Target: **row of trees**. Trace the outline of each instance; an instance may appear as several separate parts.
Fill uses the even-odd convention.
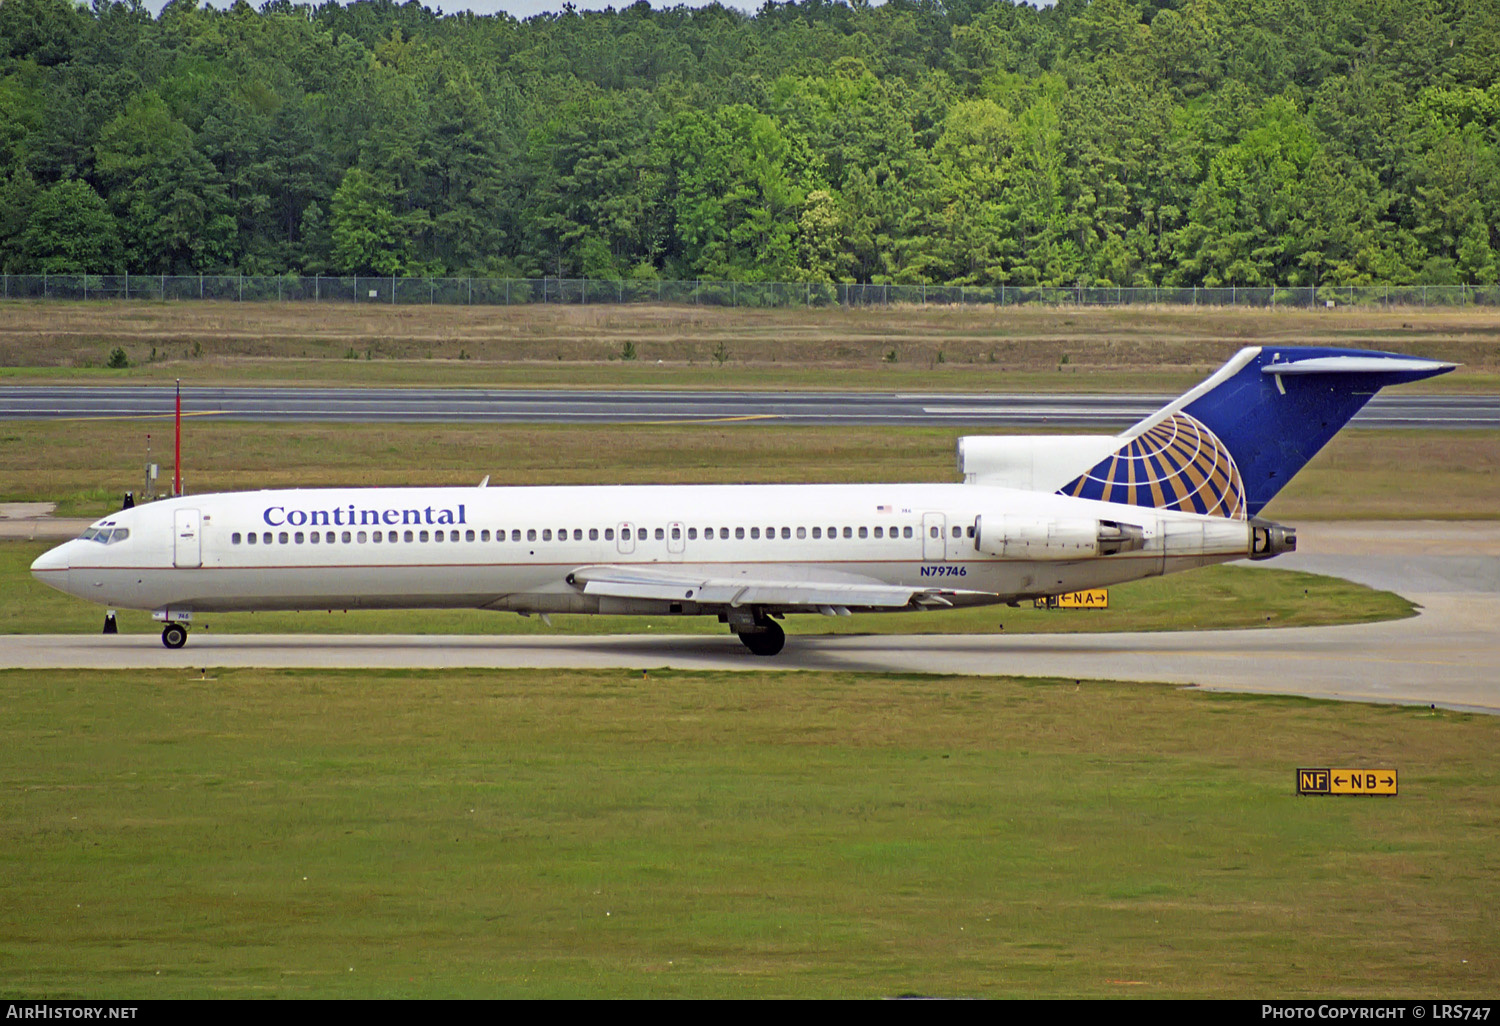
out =
[[[212,9],[174,0],[154,19],[137,0],[80,7],[66,0],[0,2],[0,267],[13,273],[78,271],[428,274],[981,284],[1217,285],[1496,282],[1500,227],[1500,0],[1065,0],[1041,10],[1003,0],[891,0],[877,7],[824,0],[765,4],[754,17],[719,7],[561,12],[529,19],[448,15],[388,0]]]

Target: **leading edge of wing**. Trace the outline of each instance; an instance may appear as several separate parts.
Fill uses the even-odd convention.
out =
[[[814,577],[796,580],[754,576],[748,571],[732,576],[705,575],[685,569],[665,569],[607,565],[582,566],[568,575],[567,581],[588,595],[690,602],[734,608],[752,606],[793,607],[854,607],[900,609],[913,605],[952,606],[947,596],[982,593],[952,589],[888,584],[873,579],[844,575],[840,579]]]

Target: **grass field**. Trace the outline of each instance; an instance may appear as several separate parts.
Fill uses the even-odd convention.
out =
[[[858,429],[751,424],[621,426],[244,424],[190,420],[184,427],[185,482],[191,493],[301,486],[446,485],[477,483],[486,474],[497,484],[958,481],[953,443],[963,433],[991,433],[982,429],[912,428]],[[1500,514],[1500,431],[1365,431],[1341,432],[1266,509],[1272,518],[1489,518]],[[98,516],[117,508],[125,490],[139,490],[148,433],[166,478],[171,474],[171,421],[83,421],[62,422],[0,421],[0,501],[55,501],[61,516]]]
[[[175,672],[0,672],[0,988],[9,997],[879,997],[906,994],[990,997],[1491,997],[1500,974],[1499,719],[1449,712],[1201,693],[1160,686],[1045,680],[688,672],[242,672],[203,682]],[[1399,799],[1295,798],[1296,767],[1397,766]]]
[[[1109,610],[1038,610],[1030,605],[898,614],[858,614],[850,617],[792,616],[784,622],[789,634],[847,634],[1076,633],[1081,632],[1306,626],[1386,620],[1414,615],[1414,606],[1404,598],[1339,579],[1294,572],[1225,565],[1111,588]],[[538,619],[485,611],[313,611],[300,613],[204,614],[193,627],[218,633],[315,633],[502,634],[723,633],[726,629],[712,617],[632,617],[556,615],[549,626]],[[30,576],[29,565],[49,545],[14,542],[0,544],[0,634],[93,633],[101,630],[103,608],[46,587]],[[158,633],[160,628],[145,611],[120,610],[117,624],[124,633]]]
[[[22,380],[182,380],[204,383],[268,382],[613,387],[684,387],[992,390],[1178,391],[1192,385],[1244,344],[1307,344],[1389,349],[1460,362],[1460,371],[1414,387],[1433,390],[1492,391],[1500,387],[1500,312],[1489,308],[1296,310],[1151,307],[1095,308],[891,308],[780,310],[630,306],[445,307],[326,304],[0,302],[0,376]],[[133,366],[116,371],[104,367],[115,347],[124,349]]]

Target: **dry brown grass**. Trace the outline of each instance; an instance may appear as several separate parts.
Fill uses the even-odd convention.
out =
[[[525,366],[554,375],[559,365],[626,368],[618,359],[629,343],[641,364],[712,367],[724,360],[736,368],[920,368],[953,377],[954,365],[976,365],[1021,375],[1068,371],[1062,387],[1099,387],[1094,371],[1201,375],[1243,344],[1320,344],[1375,347],[1462,362],[1460,381],[1500,374],[1500,309],[1309,310],[1181,307],[1063,308],[1044,307],[966,308],[764,309],[670,306],[383,306],[378,304],[89,302],[12,301],[0,305],[0,367],[78,368],[103,365],[113,347],[122,345],[135,363],[182,377],[233,379],[246,364],[288,359],[314,361],[313,376],[346,380],[370,371],[380,380],[391,380],[389,361],[446,362],[454,383],[498,380]],[[310,371],[301,366],[287,378],[305,378]]]

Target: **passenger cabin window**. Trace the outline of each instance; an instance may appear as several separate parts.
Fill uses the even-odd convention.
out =
[[[238,531],[231,534],[231,543],[234,545],[239,545],[242,541],[242,535]]]
[[[812,539],[822,539],[822,531],[821,527],[815,526],[812,529]]]
[[[697,540],[697,527],[689,527],[687,533],[688,540]]]
[[[425,530],[419,531],[419,542],[425,543],[429,541],[429,532]]]
[[[590,528],[588,534],[589,541],[597,541],[599,538],[599,530],[596,528]]]
[[[665,536],[664,529],[659,527],[654,530],[655,540],[663,540]]]
[[[807,538],[807,528],[800,526],[796,530],[796,536],[799,540]]]
[[[760,531],[759,527],[752,527],[750,530],[750,538],[758,540],[760,537]]]
[[[843,537],[847,539],[852,538],[853,536],[852,528],[847,526],[843,528]]]
[[[604,537],[606,541],[614,541],[614,528],[606,528],[604,532]]]
[[[745,529],[742,527],[735,527],[735,538],[742,541],[745,537]]]

